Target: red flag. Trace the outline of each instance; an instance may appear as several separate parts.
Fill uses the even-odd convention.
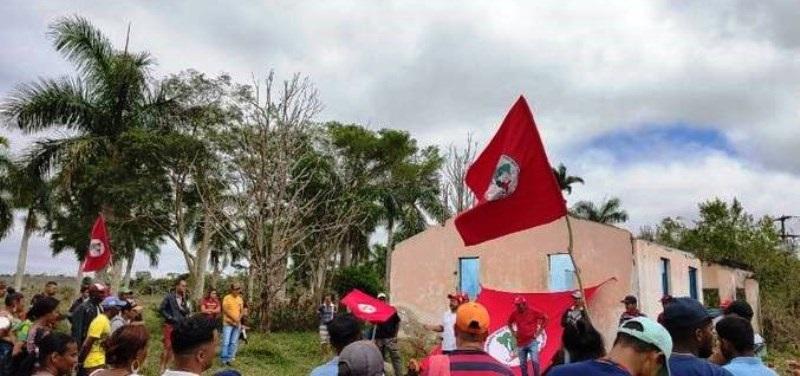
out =
[[[112,253],[105,221],[101,214],[93,225],[90,235],[90,244],[84,258],[84,262],[81,268],[84,272],[96,271],[102,269],[111,261]]]
[[[483,287],[476,301],[482,304],[487,308],[490,315],[489,335],[484,345],[484,350],[502,363],[512,368],[516,375],[520,374],[519,360],[516,355],[515,345],[516,341],[512,336],[507,326],[507,321],[514,308],[513,300],[518,296],[525,297],[529,306],[545,313],[548,317],[548,324],[543,335],[539,338],[542,343],[540,347],[540,363],[541,370],[546,369],[550,364],[554,355],[561,346],[561,338],[563,330],[560,323],[561,315],[573,305],[572,291],[552,293],[517,293],[494,290]],[[584,290],[587,304],[603,283]]]
[[[354,316],[365,321],[373,323],[381,323],[385,322],[396,312],[395,308],[378,299],[371,296],[357,289],[354,289],[341,299],[341,303],[350,309]]]
[[[468,170],[465,182],[477,197],[477,204],[471,209],[460,214],[455,220],[455,225],[467,247],[509,234],[551,222],[566,215],[568,210],[548,160],[531,112],[524,97],[521,96],[511,109],[497,132],[486,148]]]

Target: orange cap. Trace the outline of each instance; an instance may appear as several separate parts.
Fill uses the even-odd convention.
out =
[[[482,334],[488,332],[490,321],[490,317],[488,312],[484,306],[475,302],[468,302],[460,305],[456,312],[456,327],[461,331],[476,334]]]

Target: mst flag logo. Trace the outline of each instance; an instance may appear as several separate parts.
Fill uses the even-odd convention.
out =
[[[377,312],[377,310],[373,305],[367,304],[358,304],[357,308],[358,306],[359,311],[363,312],[367,314],[372,314],[376,312]]]
[[[91,239],[90,245],[89,248],[89,255],[92,257],[98,257],[102,255],[105,251],[105,248],[102,241],[99,239]]]
[[[516,339],[507,326],[504,326],[493,332],[486,340],[484,350],[497,360],[510,367],[519,367],[519,361],[517,353]],[[538,338],[540,353],[547,341],[547,335],[545,331]]]
[[[488,188],[485,194],[486,201],[495,201],[509,196],[514,193],[517,187],[520,169],[516,161],[503,153],[499,159]]]

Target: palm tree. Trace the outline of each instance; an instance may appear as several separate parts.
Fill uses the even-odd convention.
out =
[[[628,215],[626,211],[621,208],[621,202],[619,198],[611,198],[597,205],[589,201],[581,201],[575,204],[571,210],[572,215],[576,217],[604,224],[610,224],[623,223],[628,220]]]
[[[552,169],[561,190],[567,192],[567,194],[571,194],[572,190],[572,185],[576,183],[584,184],[584,181],[581,177],[568,175],[565,165],[562,162],[557,169],[555,168]]]
[[[11,200],[13,185],[11,175],[14,168],[7,150],[9,145],[8,140],[4,137],[0,136],[0,240],[4,237],[12,227],[13,221],[13,212]]]
[[[21,289],[26,268],[29,241],[34,232],[43,229],[43,223],[52,208],[51,191],[51,184],[43,179],[39,173],[30,166],[18,164],[13,167],[11,176],[14,208],[26,210],[23,227],[23,232],[18,255],[17,266],[14,282],[14,286],[18,291]]]

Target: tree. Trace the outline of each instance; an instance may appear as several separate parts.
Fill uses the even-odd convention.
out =
[[[562,162],[557,169],[555,168],[552,169],[561,190],[567,192],[568,195],[572,193],[572,185],[576,183],[584,184],[584,180],[580,177],[576,176],[572,176],[567,173],[567,168]]]
[[[571,210],[571,214],[576,217],[604,224],[612,224],[623,223],[628,220],[628,215],[626,211],[621,208],[621,201],[617,198],[611,198],[597,205],[594,203],[587,201],[579,201]]]
[[[11,175],[13,168],[13,164],[7,150],[9,145],[8,140],[4,137],[0,136],[0,240],[6,235],[13,225],[13,211],[11,201],[11,192],[13,185]]]
[[[17,265],[14,282],[14,289],[21,290],[26,267],[29,241],[34,232],[42,230],[46,219],[52,208],[52,184],[44,179],[34,168],[17,163],[12,167],[10,177],[13,195],[12,203],[15,208],[26,210],[23,225],[23,232],[18,255]]]
[[[445,156],[442,171],[442,200],[444,207],[448,209],[448,217],[462,212],[472,207],[475,201],[475,197],[465,182],[467,172],[476,157],[477,145],[471,134],[467,136],[467,145],[460,149],[453,145],[450,146]]]

